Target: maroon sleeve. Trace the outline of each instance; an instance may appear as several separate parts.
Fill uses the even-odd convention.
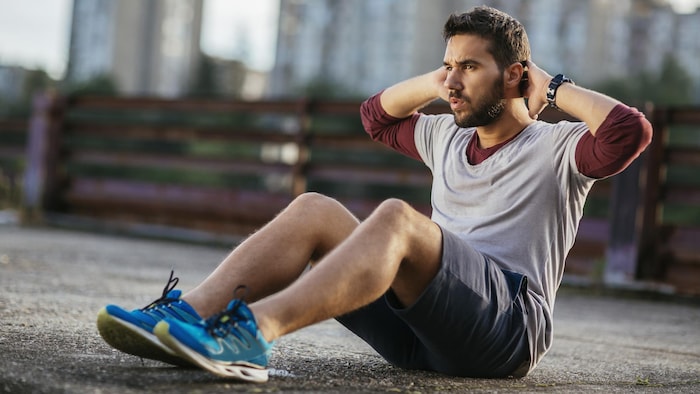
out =
[[[360,112],[363,126],[365,130],[374,141],[380,142],[401,153],[417,160],[422,160],[418,152],[415,144],[414,135],[415,126],[420,116],[417,114],[402,119],[391,116],[382,107],[380,101],[381,92],[364,101],[360,108]]]
[[[586,133],[578,142],[575,154],[576,166],[582,174],[592,178],[604,178],[618,173],[625,169],[633,160],[637,158],[650,142],[652,137],[652,129],[651,125],[641,112],[635,109],[619,104],[611,111],[594,136],[590,133]]]

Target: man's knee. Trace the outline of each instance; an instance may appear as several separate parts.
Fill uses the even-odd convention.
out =
[[[332,198],[322,194],[314,192],[306,192],[296,197],[286,209],[286,213],[298,218],[309,225],[315,224],[324,227],[335,223],[339,226],[344,225],[355,227],[358,221],[350,211],[338,201]]]
[[[322,203],[331,198],[325,195],[315,192],[306,192],[297,196],[292,203],[292,205],[299,205],[297,204],[306,205],[312,205]]]
[[[394,226],[401,230],[414,219],[417,212],[410,204],[402,200],[394,198],[390,198],[382,202],[371,215],[380,218],[382,223]]]
[[[305,212],[321,213],[327,210],[333,210],[343,207],[337,200],[322,194],[314,192],[306,192],[296,197],[289,205],[290,208],[299,209]]]

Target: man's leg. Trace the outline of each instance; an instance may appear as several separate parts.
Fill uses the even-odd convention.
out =
[[[516,369],[529,366],[529,345],[526,326],[527,280],[522,274],[503,270],[497,265],[449,230],[443,229],[441,266],[437,274],[415,302],[409,305],[400,305],[391,292],[368,305],[336,319],[368,343],[389,362],[402,368],[433,370],[452,375],[476,377],[502,377],[514,374]],[[519,377],[526,371],[519,371]]]
[[[248,285],[250,292],[247,299],[254,301],[285,287],[299,276],[312,258],[320,258],[349,235],[360,222],[336,200],[312,193],[301,196],[294,201],[270,223],[234,250],[216,270],[198,287],[181,298],[180,291],[170,286],[178,281],[171,278],[161,298],[140,309],[128,310],[116,305],[108,305],[98,313],[97,325],[100,333],[107,343],[119,350],[142,357],[155,359],[174,364],[183,364],[185,360],[177,356],[154,335],[154,327],[166,318],[187,322],[195,322],[221,311],[234,296],[234,288],[240,284]]]
[[[392,199],[384,202],[342,242],[329,252],[309,273],[282,290],[251,305],[260,329],[266,339],[270,341],[298,329],[329,318],[341,315],[368,304],[378,298],[391,288],[398,301],[406,306],[414,302],[434,277],[440,265],[442,235],[440,228],[436,224],[404,202]]]
[[[210,306],[232,297],[226,297],[234,285],[243,284],[252,290],[259,286],[253,298],[259,300],[248,305],[240,298],[232,300],[224,311],[211,317],[203,324],[189,324],[166,318],[155,326],[154,332],[160,341],[181,357],[217,375],[248,381],[263,382],[269,377],[266,368],[273,340],[302,327],[352,311],[377,299],[391,288],[398,304],[412,304],[439,271],[443,233],[437,225],[402,201],[386,200],[361,225],[335,201],[318,195],[305,195],[296,201],[276,219],[234,251],[214,273],[190,294],[189,300],[203,314],[207,313],[203,306]],[[309,259],[315,256],[323,256],[306,275],[300,276]],[[321,216],[306,224],[306,217],[317,213]],[[313,213],[300,207],[314,205]]]
[[[299,277],[312,259],[319,259],[347,238],[360,222],[344,207],[334,199],[315,193],[307,193],[298,197],[274,219],[232,251],[210,276],[183,297],[202,316],[207,317],[224,309],[233,296],[233,292],[237,285],[245,284],[250,291],[247,297],[247,302],[253,302],[283,289]]]
[[[370,319],[370,324],[377,324],[376,315],[392,314],[395,327],[409,327],[411,333],[403,329],[404,343],[414,335],[421,353],[417,356],[394,352],[384,353],[396,364],[410,368],[430,369],[461,376],[507,376],[529,359],[522,298],[526,281],[522,275],[503,271],[452,233],[444,235],[440,227],[404,202],[392,199],[384,202],[364,221],[347,234],[333,240],[336,247],[320,248],[301,241],[304,259],[317,252],[323,256],[307,274],[294,280],[297,273],[279,279],[282,289],[247,306],[239,300],[232,301],[227,311],[203,327],[185,325],[172,321],[159,323],[155,330],[158,338],[180,355],[214,373],[246,380],[245,372],[261,381],[268,379],[264,371],[272,340],[298,329],[332,317],[343,316],[346,324],[352,310]],[[224,267],[212,275],[212,283],[249,283],[243,275],[234,279],[218,278],[228,271],[238,275],[247,270],[236,270],[235,252]],[[242,343],[244,354],[226,354],[224,358],[207,350],[207,344],[216,348],[223,332],[234,350]],[[251,255],[240,255],[246,266],[256,262],[250,257],[264,254],[276,242],[270,239],[259,244],[249,244]],[[267,236],[290,234],[277,227],[285,221],[271,222]],[[336,212],[338,202],[316,195],[303,198],[312,198],[322,205],[330,204]],[[385,294],[383,309],[368,314],[366,310],[379,305],[375,301]],[[264,275],[272,274],[268,268],[256,277],[266,287]],[[363,335],[373,346],[378,343]],[[302,237],[307,241],[322,238]],[[387,341],[378,334],[377,341]],[[280,216],[295,216],[287,212]],[[364,330],[370,326],[361,322]]]

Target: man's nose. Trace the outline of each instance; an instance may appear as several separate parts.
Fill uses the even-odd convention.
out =
[[[444,82],[444,86],[449,90],[462,90],[463,87],[461,82],[454,71],[449,71]]]

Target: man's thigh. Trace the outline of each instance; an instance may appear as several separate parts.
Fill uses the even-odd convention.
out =
[[[437,274],[417,300],[407,308],[402,308],[391,292],[368,306],[338,319],[343,324],[366,341],[391,363],[404,368],[433,370],[454,375],[479,377],[494,376],[505,376],[522,363],[528,355],[528,348],[522,300],[522,294],[526,286],[526,279],[520,274],[501,271],[497,266],[452,233],[443,230],[443,253],[441,266]]]

